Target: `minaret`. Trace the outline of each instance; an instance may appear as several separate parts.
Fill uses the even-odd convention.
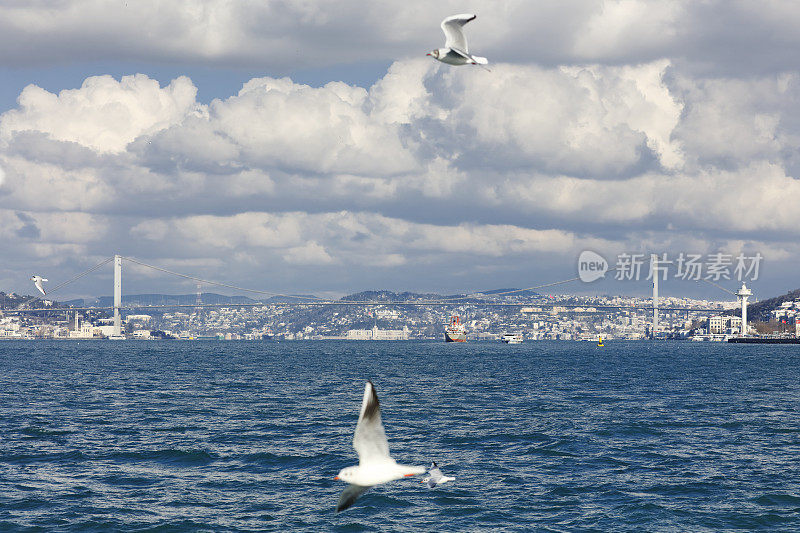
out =
[[[745,286],[747,285],[743,282],[742,286],[739,291],[735,293],[737,297],[741,300],[742,306],[741,318],[742,320],[741,332],[741,336],[747,336],[747,302],[748,298],[752,295],[752,291]]]

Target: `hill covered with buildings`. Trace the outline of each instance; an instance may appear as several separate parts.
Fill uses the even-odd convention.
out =
[[[651,336],[652,311],[645,309],[652,304],[650,297],[543,295],[512,289],[498,289],[465,295],[449,295],[381,290],[363,291],[345,296],[338,300],[320,300],[312,295],[274,296],[259,300],[245,296],[229,296],[211,293],[194,294],[144,294],[123,296],[125,330],[129,336],[150,337],[153,331],[180,338],[214,337],[235,338],[321,339],[330,338],[361,339],[440,339],[444,326],[454,314],[460,316],[470,339],[496,339],[504,333],[520,333],[527,339],[555,339],[566,340],[606,338],[640,339]],[[109,296],[62,303],[0,292],[0,310],[6,313],[0,320],[0,336],[27,336],[52,337],[101,335],[108,329],[113,301]],[[734,301],[711,301],[686,298],[662,297],[661,302],[659,337],[683,338],[702,333],[723,333],[737,326],[731,322],[739,313]],[[750,305],[751,322],[766,322],[777,317],[792,318],[800,311],[800,289]],[[19,312],[20,307],[44,309],[47,305],[60,311]]]

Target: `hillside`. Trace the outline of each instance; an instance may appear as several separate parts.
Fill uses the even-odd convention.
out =
[[[383,290],[375,291],[364,291],[345,296],[340,299],[343,301],[369,301],[373,302],[388,301],[392,301],[396,302],[401,301],[436,300],[443,298],[440,294],[425,293],[425,294],[409,292],[396,293],[391,291]]]
[[[789,301],[800,300],[800,289],[795,289],[783,295],[767,299],[748,305],[748,321],[757,321],[768,322],[771,318],[770,311],[780,307],[782,303]],[[739,315],[738,309],[729,313]]]
[[[39,296],[25,295],[20,295],[13,293],[7,293],[0,291],[0,310],[13,310],[18,309],[20,305],[25,304],[26,308],[41,308],[45,307],[44,300],[46,299]],[[54,301],[52,307],[60,307],[61,305]]]
[[[122,302],[123,306],[131,306],[140,305],[144,306],[159,305],[191,305],[196,303],[197,294],[170,295],[164,294],[137,294],[135,295],[122,295]],[[257,300],[242,296],[227,296],[214,293],[201,293],[202,304],[243,304],[255,303]],[[113,297],[109,296],[102,296],[95,299],[81,299],[71,300],[65,303],[72,306],[92,306],[109,307],[113,305]]]

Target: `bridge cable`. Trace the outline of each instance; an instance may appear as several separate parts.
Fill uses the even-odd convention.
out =
[[[496,293],[489,294],[481,293],[473,293],[469,295],[461,297],[444,298],[443,301],[459,300],[471,298],[478,294],[483,294],[486,296],[497,296],[533,290],[564,284],[571,282],[580,280],[580,277],[576,277],[569,279],[536,286],[521,289],[517,289]],[[620,266],[612,269],[607,270],[607,274],[615,271],[620,270]]]
[[[707,279],[701,279],[697,281],[703,281],[712,285],[720,289],[725,292],[738,297],[738,296],[735,292],[731,291],[720,285],[714,282]]]
[[[109,257],[102,262],[87,270],[62,283],[52,288],[48,288],[47,294],[51,294],[59,290],[65,286],[91,273],[112,261],[114,257]],[[30,301],[39,297],[34,294],[17,306],[17,309],[19,309],[23,306]]]
[[[316,301],[325,301],[325,299],[309,296],[300,296],[290,295],[268,291],[250,289],[229,284],[208,280],[193,276],[183,274],[163,268],[147,264],[138,260],[128,257],[122,257],[126,260],[148,268],[195,281],[206,284],[229,288],[241,291],[265,295]]]

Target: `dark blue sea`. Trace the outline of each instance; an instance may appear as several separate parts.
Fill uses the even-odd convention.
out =
[[[707,531],[800,530],[800,346],[741,345],[681,342],[607,342],[603,349],[588,342],[465,343],[457,345],[438,342],[0,341],[0,531]],[[429,491],[417,476],[371,489],[350,509],[338,515],[333,511],[344,484],[333,479],[340,469],[358,462],[351,443],[366,378],[375,382],[392,453],[399,462],[424,465],[434,460],[457,481]]]

